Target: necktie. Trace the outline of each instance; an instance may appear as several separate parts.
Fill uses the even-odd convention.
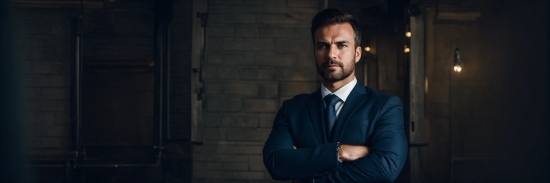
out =
[[[324,110],[324,116],[326,127],[325,129],[327,130],[326,135],[330,134],[332,128],[336,120],[336,115],[335,106],[337,102],[341,99],[337,96],[333,94],[328,94],[330,95],[325,96],[323,100],[325,101],[326,106]]]

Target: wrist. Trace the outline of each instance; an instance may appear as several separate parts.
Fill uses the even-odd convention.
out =
[[[338,141],[337,144],[336,150],[337,154],[337,160],[341,163],[343,162],[341,156],[341,145]]]

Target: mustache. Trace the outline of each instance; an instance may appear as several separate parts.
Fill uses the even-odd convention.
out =
[[[330,59],[328,60],[321,64],[323,65],[320,65],[324,68],[325,67],[329,67],[331,65],[337,65],[341,67],[343,67],[343,66],[342,62],[341,62],[334,60]]]

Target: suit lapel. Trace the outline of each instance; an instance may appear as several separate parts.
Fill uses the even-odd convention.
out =
[[[325,132],[325,128],[323,119],[322,115],[323,107],[320,90],[317,90],[317,91],[311,94],[309,100],[307,101],[307,105],[309,113],[313,128],[318,140],[319,144],[324,144],[328,141],[327,140]]]
[[[330,135],[329,142],[338,141],[340,140],[343,132],[349,119],[351,116],[366,99],[366,91],[364,86],[358,82],[357,83],[354,88],[350,93],[339,114],[338,118],[333,127],[332,131]]]

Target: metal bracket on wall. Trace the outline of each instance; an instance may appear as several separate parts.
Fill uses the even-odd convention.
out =
[[[206,28],[208,19],[208,13],[205,13],[197,12],[197,17],[201,19],[201,26],[204,28]]]
[[[206,43],[205,38],[206,40],[206,31],[208,20],[208,13],[204,12],[197,12],[197,18],[201,19],[201,23],[202,31],[203,31],[201,44],[202,44],[200,59],[200,68],[193,68],[193,72],[199,74],[199,81],[202,85],[203,86],[196,90],[197,95],[197,100],[202,100],[205,86],[204,81],[204,65],[205,59]]]

